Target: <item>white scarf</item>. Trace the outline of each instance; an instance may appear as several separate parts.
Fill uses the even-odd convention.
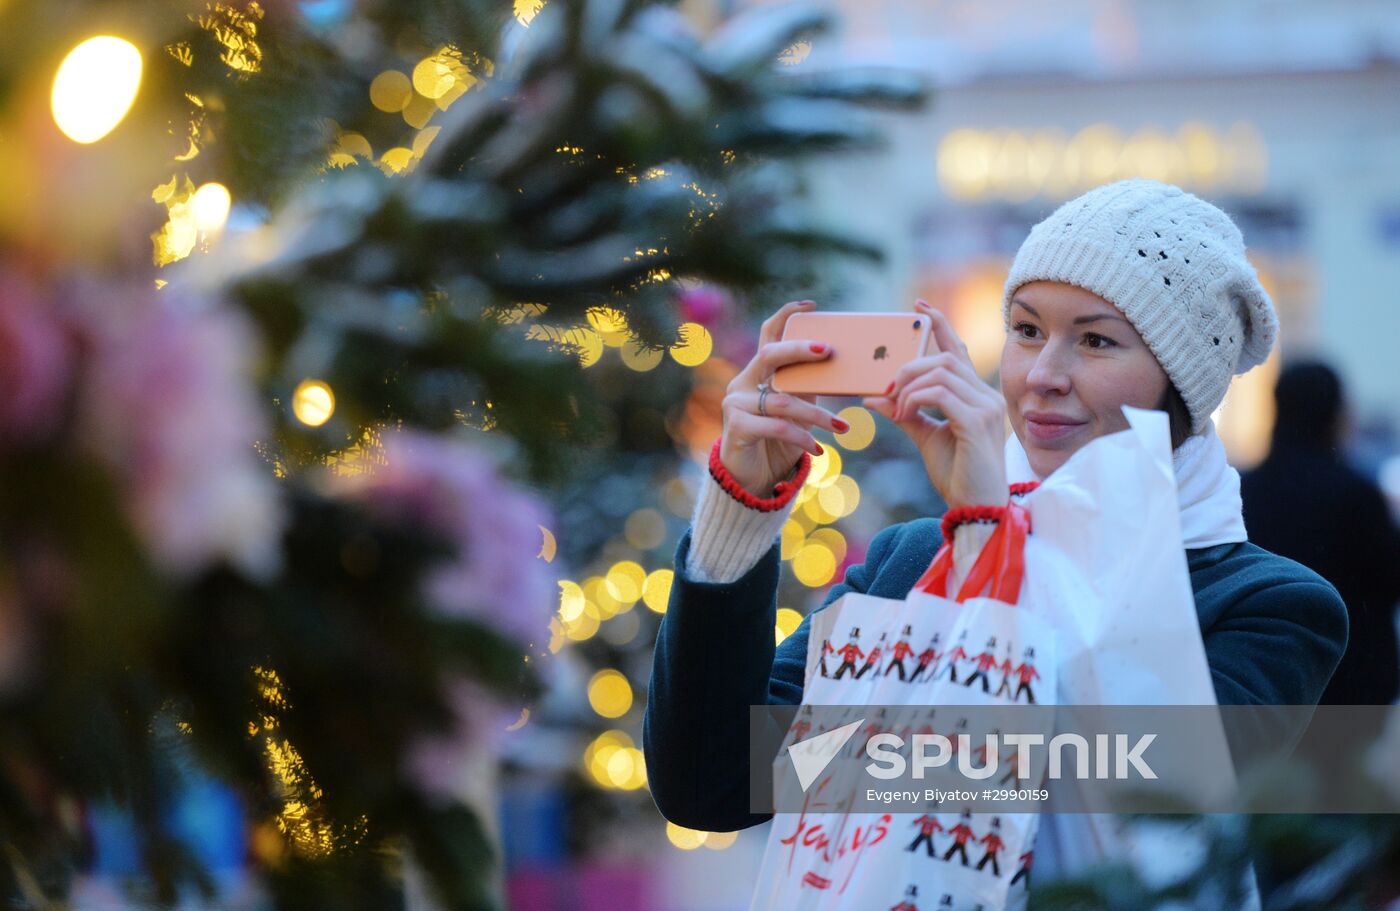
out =
[[[1190,437],[1172,453],[1184,548],[1193,549],[1246,541],[1247,535],[1242,514],[1239,474],[1227,461],[1223,445],[1216,432],[1212,419],[1201,433]],[[1008,483],[1044,480],[1034,472],[1018,437],[1013,432],[1006,441],[1005,456]]]

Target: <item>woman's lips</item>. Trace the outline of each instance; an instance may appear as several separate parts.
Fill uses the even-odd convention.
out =
[[[1066,423],[1063,418],[1052,421],[1041,421],[1027,416],[1025,420],[1028,432],[1038,441],[1047,442],[1058,440],[1075,432],[1080,428],[1084,426],[1083,422]]]

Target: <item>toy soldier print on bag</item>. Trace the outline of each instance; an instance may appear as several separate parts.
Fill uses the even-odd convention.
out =
[[[830,675],[826,662],[826,655],[835,654],[835,650],[831,645],[829,639],[823,639],[819,661],[819,671],[823,677],[829,677]]]
[[[951,683],[958,683],[956,662],[967,660],[969,657],[960,640],[949,653],[948,658],[948,667],[949,679]]]
[[[1020,880],[1025,879],[1028,887],[1029,881],[1028,879],[1033,859],[1033,850],[1028,850],[1019,857],[1020,866],[1016,873],[1011,880],[1010,884],[1014,885]]]
[[[995,694],[996,697],[1000,697],[1005,693],[1011,692],[1011,681],[1014,671],[1014,667],[1010,658],[1011,647],[1008,642],[1006,657],[1003,659],[998,668],[1002,675],[1001,683]]]
[[[927,856],[931,858],[936,857],[933,837],[933,833],[945,831],[943,827],[936,817],[930,814],[926,814],[913,821],[913,824],[919,827],[919,832],[906,850],[915,852],[920,842],[924,843]]]
[[[917,668],[911,678],[910,682],[915,682],[924,677],[927,670],[930,681],[936,674],[939,660],[943,653],[937,649],[940,639],[940,634],[935,633],[928,647],[919,654],[919,660]]]
[[[917,905],[913,901],[917,896],[917,885],[910,885],[906,891],[903,901],[891,908],[890,911],[918,911]]]
[[[954,842],[943,856],[945,861],[950,859],[954,852],[960,853],[963,867],[970,865],[966,847],[967,842],[975,837],[974,833],[969,824],[971,818],[970,811],[965,810],[960,820],[948,833],[954,838]]]
[[[906,625],[903,629],[902,637],[895,645],[892,650],[892,659],[885,669],[884,676],[888,676],[891,670],[898,669],[900,681],[906,681],[906,670],[904,666],[904,659],[914,654],[907,638],[912,632],[912,626]]]
[[[884,644],[888,634],[882,633],[876,645],[871,651],[869,656],[866,662],[856,674],[856,678],[859,679],[868,671],[877,664],[884,649]]]
[[[986,852],[976,866],[976,870],[981,870],[990,859],[993,875],[1000,876],[997,854],[1003,846],[1003,842],[1000,836],[1000,821],[999,817],[994,817],[991,823],[993,830],[981,838],[979,842],[986,846]]]
[[[844,646],[836,651],[843,656],[843,660],[832,679],[840,679],[848,669],[854,674],[856,667],[855,662],[864,656],[864,652],[857,643],[860,635],[859,626],[851,629],[851,640]]]
[[[987,671],[996,666],[996,660],[990,649],[995,648],[995,636],[988,640],[986,649],[975,657],[976,669],[972,675],[967,678],[965,685],[970,688],[979,677],[982,682],[982,692],[988,693],[988,680]]]
[[[1034,666],[1029,660],[1035,658],[1034,647],[1028,647],[1025,651],[1023,661],[1016,670],[1019,682],[1012,701],[1019,701],[1020,693],[1025,690],[1029,704],[1035,704],[1035,699],[1029,683],[1035,679],[1039,679],[1039,675]]]

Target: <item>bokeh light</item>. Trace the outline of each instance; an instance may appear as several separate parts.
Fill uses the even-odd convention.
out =
[[[629,682],[624,675],[614,669],[604,669],[595,673],[589,682],[587,689],[589,702],[596,713],[605,718],[618,718],[625,714],[632,706],[633,696]]]
[[[838,411],[837,416],[846,422],[850,428],[846,433],[840,433],[833,435],[836,442],[847,450],[856,451],[866,448],[873,442],[876,430],[876,424],[872,415],[868,410],[860,406],[851,406]]]
[[[820,543],[830,550],[837,565],[845,558],[847,551],[847,543],[845,538],[837,529],[827,527],[814,530],[808,537],[808,543]]]
[[[691,322],[682,324],[678,329],[681,340],[669,349],[670,356],[679,364],[689,367],[694,367],[703,363],[711,354],[713,342],[709,332],[703,325]]]
[[[371,102],[378,109],[385,112],[396,113],[402,112],[413,98],[413,87],[407,75],[397,70],[387,70],[377,75],[371,83],[369,91]]]
[[[570,580],[561,580],[559,584],[560,592],[560,606],[558,612],[561,620],[567,623],[576,622],[584,613],[586,601],[582,588],[576,583]]]
[[[801,623],[803,618],[799,612],[790,608],[782,607],[777,610],[775,626],[776,643],[780,643],[795,631]]]
[[[62,61],[55,76],[50,99],[53,117],[60,130],[76,143],[88,144],[100,140],[114,129],[130,110],[139,89],[142,72],[141,52],[130,42],[119,37],[103,35],[87,39],[75,47]]]
[[[673,845],[683,850],[694,850],[700,847],[706,840],[708,833],[683,827],[667,821],[666,830],[667,838]]]
[[[803,585],[814,588],[823,586],[831,580],[836,570],[836,561],[831,549],[821,542],[808,542],[797,552],[791,563],[794,574]]]
[[[629,339],[620,347],[620,356],[625,366],[637,372],[647,372],[660,364],[665,354],[665,350],[658,348],[643,348],[637,340]]]
[[[642,588],[646,578],[646,571],[634,561],[620,561],[610,568],[605,578],[605,585],[609,594],[617,601],[620,606],[630,607],[642,596]]]
[[[674,573],[672,569],[657,569],[648,575],[643,586],[643,600],[647,607],[658,614],[664,614],[668,606]]]
[[[831,446],[824,446],[820,455],[813,456],[809,473],[806,484],[817,487],[824,487],[833,483],[842,470],[842,458],[838,449]]]
[[[737,838],[737,832],[713,832],[707,833],[703,845],[705,848],[715,850],[723,850],[733,845]]]
[[[794,518],[789,518],[782,528],[780,538],[780,560],[790,560],[806,540],[806,531],[801,523]]]
[[[329,385],[319,379],[305,379],[298,385],[293,395],[292,405],[294,414],[299,421],[307,426],[316,427],[325,424],[334,413],[335,403],[334,395]]]
[[[226,223],[231,209],[231,193],[222,183],[209,182],[200,186],[191,200],[194,222],[198,230],[208,233],[216,232],[222,229]]]

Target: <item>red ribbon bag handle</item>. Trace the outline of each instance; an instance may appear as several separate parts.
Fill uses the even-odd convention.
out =
[[[964,582],[955,600],[959,603],[978,596],[990,585],[990,598],[1009,604],[1016,605],[1024,575],[1024,546],[1030,527],[1029,512],[1018,504],[1009,502],[996,529],[987,541]],[[946,540],[913,588],[941,597],[947,597],[947,579],[952,567],[952,543]]]

